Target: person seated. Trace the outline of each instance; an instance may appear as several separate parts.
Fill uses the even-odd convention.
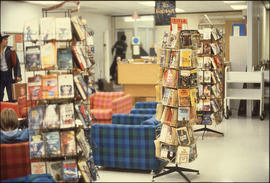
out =
[[[29,139],[29,133],[27,128],[19,129],[20,124],[16,113],[13,109],[9,108],[5,108],[1,113],[0,119],[1,123],[0,122],[1,127],[0,134],[0,143],[3,144],[10,144],[14,143],[27,142]]]

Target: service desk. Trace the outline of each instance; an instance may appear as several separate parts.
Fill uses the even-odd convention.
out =
[[[125,93],[129,93],[133,98],[133,103],[139,101],[155,101],[155,85],[157,84],[158,78],[159,66],[158,64],[146,63],[128,63],[118,62],[118,83],[123,85],[123,89]],[[149,100],[146,99],[151,99]]]

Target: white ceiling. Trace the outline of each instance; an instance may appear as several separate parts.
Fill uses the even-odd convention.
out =
[[[114,16],[121,15],[130,15],[134,13],[136,11],[138,15],[143,14],[154,14],[154,6],[146,6],[139,3],[142,2],[148,2],[146,1],[80,1],[80,10],[83,11],[87,11],[93,13],[99,13],[101,14]],[[195,12],[204,12],[229,11],[234,11],[236,10],[232,9],[229,3],[224,3],[224,1],[176,1],[176,8],[180,8],[180,9],[184,10],[184,13]],[[68,7],[75,7],[75,4],[69,2],[65,4],[66,9]],[[243,5],[247,4],[246,1],[241,1],[237,3],[233,3],[233,5],[237,4],[238,5]],[[49,1],[44,1],[42,2],[47,4],[44,5],[44,7],[52,6]]]

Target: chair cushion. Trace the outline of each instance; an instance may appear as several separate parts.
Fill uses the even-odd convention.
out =
[[[112,117],[112,124],[116,124],[133,125],[140,125],[141,123],[142,122],[152,117],[152,115],[146,114],[114,114]]]
[[[157,102],[136,102],[135,104],[135,108],[156,108],[157,104]]]
[[[154,108],[133,108],[130,113],[133,114],[156,114],[156,109]]]
[[[93,99],[93,108],[96,109],[111,109],[112,107],[112,100],[98,96],[95,96]]]
[[[100,119],[104,119],[108,120],[112,119],[112,109],[91,109],[90,112],[93,116],[94,114],[94,118],[100,120]]]

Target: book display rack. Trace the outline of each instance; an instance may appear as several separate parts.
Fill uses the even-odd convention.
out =
[[[212,125],[213,122],[217,125],[221,123],[223,119],[223,88],[224,84],[223,77],[224,79],[223,67],[223,63],[224,55],[223,50],[224,46],[222,33],[216,28],[204,28],[200,37],[200,45],[202,49],[199,50],[197,60],[198,64],[197,68],[198,80],[198,92],[197,115],[198,119],[196,123],[199,125],[204,125],[204,127],[193,131],[196,132],[203,131],[202,139],[204,136],[205,132],[210,132],[219,134],[224,136],[224,133],[208,128],[207,129],[207,125]]]
[[[31,102],[28,112],[29,142],[31,165],[31,170],[32,174],[50,173],[57,182],[68,181],[82,182],[80,181],[91,182],[96,180],[98,176],[97,169],[94,164],[91,147],[89,142],[91,123],[92,120],[89,111],[89,96],[95,92],[94,79],[94,61],[93,57],[94,51],[93,34],[88,34],[86,24],[81,17],[75,16],[71,17],[72,10],[61,10],[66,16],[61,18],[47,17],[52,8],[46,9],[42,9],[43,13],[41,20],[32,20],[26,23],[24,29],[24,43],[26,63],[25,68],[28,80],[27,87],[27,100]]]
[[[179,167],[178,165],[192,162],[197,158],[197,151],[196,142],[193,135],[193,130],[192,126],[196,121],[197,86],[197,53],[200,45],[199,38],[200,34],[195,30],[184,30],[180,31],[172,31],[169,33],[164,33],[162,44],[162,48],[158,52],[158,63],[160,64],[159,83],[156,87],[156,100],[158,101],[156,119],[161,121],[162,125],[160,134],[155,141],[156,153],[156,157],[166,162],[176,164],[172,167],[163,167],[167,170],[153,176],[153,180],[157,177],[172,173],[177,172],[189,182],[191,182],[183,172],[195,172],[199,174],[199,170],[195,170],[186,168]]]

